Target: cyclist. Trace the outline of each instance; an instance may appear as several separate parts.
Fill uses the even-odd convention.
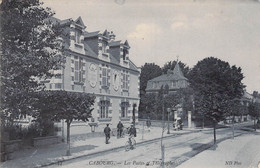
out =
[[[131,126],[128,133],[129,133],[129,137],[130,149],[133,149],[133,145],[131,139],[133,136],[136,137],[136,129],[132,123]]]

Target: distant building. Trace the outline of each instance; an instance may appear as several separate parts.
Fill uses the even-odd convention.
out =
[[[53,73],[57,75],[51,79],[42,81],[48,90],[64,90],[74,92],[94,93],[96,99],[92,113],[94,120],[100,124],[104,123],[117,124],[119,120],[127,122],[132,122],[134,115],[137,121],[138,118],[139,94],[139,80],[140,72],[136,65],[131,61],[129,52],[130,48],[128,41],[115,41],[115,34],[106,30],[103,32],[98,31],[92,32],[85,31],[86,27],[81,18],[81,16],[75,20],[71,19],[61,20],[52,17],[52,21],[58,22],[65,27],[64,30],[68,35],[62,38],[66,52],[66,62],[64,67],[59,70],[54,70]]]
[[[184,78],[183,72],[182,72],[178,63],[177,61],[177,65],[176,63],[174,70],[168,70],[167,74],[162,74],[164,75],[159,76],[148,81],[146,91],[146,93],[158,93],[160,90],[162,86],[164,86],[168,85],[169,89],[169,93],[173,93],[177,91],[178,89],[183,88],[187,88],[188,84],[188,80],[185,76]]]

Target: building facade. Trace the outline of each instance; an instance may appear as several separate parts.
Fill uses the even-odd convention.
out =
[[[60,20],[52,17],[52,22],[59,22],[64,28],[64,30],[67,35],[62,38],[63,44],[65,51],[66,64],[59,70],[54,70],[55,77],[44,81],[47,90],[64,90],[74,92],[78,92],[93,93],[96,97],[94,108],[92,114],[94,121],[100,124],[104,123],[116,124],[120,121],[127,122],[132,122],[133,118],[137,121],[138,117],[139,95],[139,82],[140,71],[130,59],[130,55],[129,53],[130,47],[127,41],[115,41],[115,34],[106,30],[103,32],[98,31],[94,32],[87,32],[86,27],[81,18],[81,16],[74,21],[73,19]]]
[[[169,93],[173,93],[177,91],[178,89],[183,88],[187,88],[188,86],[188,80],[185,76],[184,78],[183,72],[182,72],[178,63],[177,61],[176,67],[175,65],[174,70],[168,70],[167,74],[164,74],[155,78],[152,79],[147,82],[146,92],[147,94],[152,93],[158,93],[163,85],[163,87],[167,85],[168,85],[169,89]]]

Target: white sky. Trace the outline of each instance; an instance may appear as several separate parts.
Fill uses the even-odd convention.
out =
[[[168,61],[176,60],[178,54],[180,60],[192,68],[198,61],[210,56],[216,57],[237,66],[241,67],[245,78],[243,82],[247,87],[247,91],[251,93],[255,90],[260,91],[260,5],[259,0],[43,0],[46,6],[51,7],[56,13],[56,18],[63,19],[71,18],[75,20],[79,16],[81,16],[89,32],[100,30],[102,32],[106,29],[114,32],[116,36],[116,40],[128,40],[130,47],[130,59],[139,67],[147,63],[155,63],[161,67]]]

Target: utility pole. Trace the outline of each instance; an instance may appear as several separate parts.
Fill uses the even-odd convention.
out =
[[[163,144],[163,135],[165,127],[165,96],[168,94],[169,90],[169,86],[166,84],[163,88],[163,86],[161,87],[163,102],[163,107],[162,105],[163,111],[162,125],[162,129],[161,142],[161,152],[162,166],[161,164],[162,168],[164,168],[164,160],[165,150],[165,146]]]
[[[142,134],[142,141],[144,138],[144,122],[146,121],[143,121],[143,125]]]

